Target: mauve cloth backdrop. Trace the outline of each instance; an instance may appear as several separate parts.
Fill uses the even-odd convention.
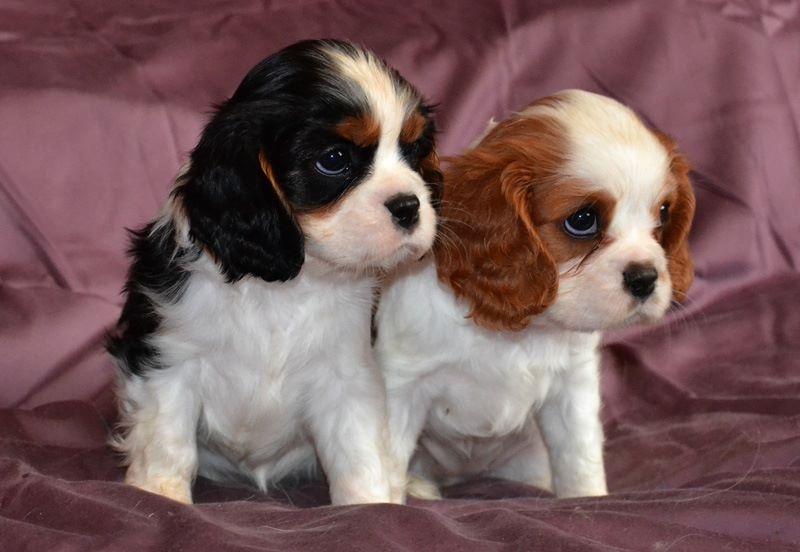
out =
[[[796,0],[554,1],[222,0],[139,2],[1,0],[0,13],[0,545],[3,550],[674,550],[797,550],[800,545],[800,187],[800,3]],[[195,507],[182,506],[121,484],[122,471],[104,443],[114,416],[111,363],[101,348],[104,334],[119,313],[125,270],[126,229],[140,226],[156,214],[215,102],[227,98],[252,64],[293,41],[319,36],[356,40],[386,58],[439,107],[440,152],[454,155],[473,141],[491,117],[501,118],[535,99],[564,88],[583,88],[616,97],[638,111],[648,122],[674,136],[694,165],[698,210],[691,243],[698,274],[687,303],[657,326],[610,333],[605,340],[603,379],[610,497],[559,501],[523,485],[484,480],[449,488],[447,501],[394,506],[327,507],[325,487],[315,482],[267,495],[198,482]]]

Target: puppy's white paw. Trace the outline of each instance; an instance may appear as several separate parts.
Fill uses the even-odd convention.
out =
[[[597,497],[600,496],[606,496],[608,492],[604,474],[599,474],[580,481],[574,482],[570,485],[556,485],[555,493],[558,498]]]
[[[408,495],[421,500],[441,500],[442,496],[438,487],[435,483],[414,475],[409,475],[407,483],[407,491]]]
[[[392,502],[388,482],[382,482],[378,484],[372,482],[368,483],[362,480],[350,482],[341,480],[330,482],[330,492],[332,505],[346,505],[380,503],[388,503]]]
[[[192,504],[191,481],[180,478],[153,478],[146,480],[141,480],[129,474],[126,477],[126,483],[152,493],[160,495],[184,504]]]

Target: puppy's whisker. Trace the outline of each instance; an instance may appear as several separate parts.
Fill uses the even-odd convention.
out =
[[[440,231],[437,237],[440,245],[445,252],[449,253],[458,254],[463,253],[464,249],[466,246],[461,239],[458,238],[457,235],[453,229],[446,226],[440,227]]]

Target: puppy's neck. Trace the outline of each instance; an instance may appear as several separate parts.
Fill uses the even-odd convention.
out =
[[[299,276],[303,276],[313,279],[325,279],[329,281],[340,281],[343,283],[372,282],[376,281],[376,276],[374,272],[362,269],[358,270],[340,266],[306,253],[305,260]]]

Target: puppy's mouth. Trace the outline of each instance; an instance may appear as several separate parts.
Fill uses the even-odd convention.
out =
[[[631,303],[630,314],[619,324],[613,326],[626,327],[639,324],[652,324],[658,322],[665,314],[668,308],[668,304],[664,306],[659,305],[656,297],[651,297],[646,300],[631,299]]]
[[[410,242],[407,242],[400,245],[393,253],[386,257],[382,262],[378,263],[379,268],[386,270],[392,269],[397,265],[408,260],[422,258],[429,248],[426,248],[419,244]]]
[[[620,322],[619,323],[610,325],[610,328],[623,328],[638,325],[643,325],[655,323],[659,317],[646,313],[639,308],[637,308],[627,317]]]
[[[625,328],[638,325],[648,325],[656,323],[663,318],[669,305],[661,305],[657,298],[652,297],[645,301],[636,300],[624,297],[617,297],[616,300],[607,298],[603,301],[612,301],[604,305],[595,303],[596,308],[586,308],[580,311],[585,314],[576,317],[576,307],[568,307],[555,316],[548,316],[548,310],[543,313],[543,322],[554,324],[566,330],[587,332],[604,331]],[[537,322],[536,317],[533,324]]]

